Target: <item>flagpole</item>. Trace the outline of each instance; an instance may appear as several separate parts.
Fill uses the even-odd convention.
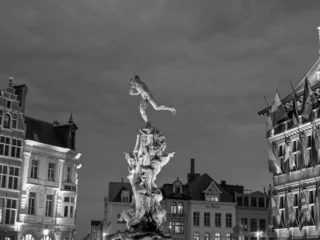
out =
[[[299,134],[300,132],[299,126],[300,122],[299,115],[299,111],[300,110],[296,109],[298,116],[296,127],[298,128]],[[295,91],[293,86],[291,82],[292,81],[289,81],[293,91],[293,95],[294,103],[295,105],[296,103],[297,98],[296,100],[295,96]],[[294,107],[296,108],[297,106],[297,105]]]
[[[264,95],[264,99],[268,107],[269,109],[270,107],[265,96]]]

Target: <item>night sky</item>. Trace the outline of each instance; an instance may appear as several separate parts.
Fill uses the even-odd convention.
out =
[[[26,115],[52,122],[56,119],[62,123],[67,121],[71,112],[79,129],[77,133],[77,150],[82,153],[83,166],[79,173],[79,198],[77,210],[77,240],[89,233],[90,219],[103,219],[104,195],[108,194],[108,181],[119,181],[128,174],[123,151],[132,151],[138,128],[145,126],[138,109],[141,97],[129,95],[129,78],[137,73],[148,86],[160,104],[174,105],[178,111],[176,117],[166,111],[155,111],[149,106],[148,111],[151,121],[167,137],[168,151],[176,151],[176,156],[162,170],[157,179],[157,184],[172,183],[178,176],[185,184],[191,158],[196,158],[196,172],[207,173],[218,182],[225,180],[231,184],[240,184],[251,190],[261,190],[271,182],[271,175],[268,171],[265,131],[265,119],[257,115],[257,111],[265,107],[264,94],[271,105],[276,88],[282,97],[291,92],[290,81],[296,86],[317,60],[319,45],[317,28],[319,24],[320,1],[255,1],[237,0],[233,1],[193,0],[173,1],[67,0],[18,1],[0,0],[0,77],[2,86],[6,85],[9,77],[14,77],[15,84],[27,84],[28,90]]]

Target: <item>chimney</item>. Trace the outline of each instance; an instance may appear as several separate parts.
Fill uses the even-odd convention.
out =
[[[226,180],[221,180],[220,183],[221,187],[225,188],[226,186]]]
[[[264,190],[264,194],[266,194],[266,190],[264,186],[263,188]]]
[[[201,174],[195,173],[195,160],[193,157],[190,162],[190,174],[189,172],[187,176],[188,184],[197,179],[200,175]]]
[[[124,178],[122,177],[121,179],[121,183],[124,183]]]
[[[195,169],[194,160],[195,162],[194,158],[191,158],[190,167],[190,173],[193,174],[195,173]]]

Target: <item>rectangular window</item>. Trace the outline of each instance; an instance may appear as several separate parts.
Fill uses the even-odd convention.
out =
[[[74,208],[75,198],[73,197],[64,197],[64,217],[68,217],[73,218],[74,216]]]
[[[221,227],[221,213],[215,213],[215,227]]]
[[[46,205],[45,216],[53,217],[51,216],[53,216],[52,211],[53,213],[52,209],[53,211],[53,195],[47,195],[46,201]]]
[[[7,156],[9,156],[10,140],[10,138],[9,137],[1,136],[0,139],[0,155]]]
[[[18,158],[22,157],[21,156],[22,142],[21,140],[15,139],[13,137],[12,141],[11,152],[11,157]]]
[[[6,100],[6,108],[9,108],[10,110],[11,106],[11,101],[10,100]]]
[[[294,194],[294,199],[293,206],[298,206],[298,194],[296,194],[298,193]]]
[[[49,163],[48,170],[48,180],[50,181],[54,181],[55,179],[55,164],[53,163]]]
[[[12,121],[12,128],[17,128],[17,114],[13,114]]]
[[[227,228],[231,228],[232,226],[232,214],[228,214],[227,212],[226,217],[226,226]]]
[[[258,200],[258,204],[260,208],[264,208],[264,198],[259,197]]]
[[[309,191],[309,204],[313,204],[314,202],[314,191]]]
[[[30,192],[29,194],[28,209],[28,214],[33,215],[35,215],[35,209],[36,197],[36,193],[34,192]]]
[[[244,197],[244,206],[249,206],[249,198],[248,197]]]
[[[247,231],[248,229],[248,219],[246,218],[241,218],[241,224],[243,228],[244,231]]]
[[[6,203],[5,216],[5,224],[15,224],[16,211],[17,207],[17,200],[13,199],[6,199]]]
[[[3,218],[5,203],[5,198],[0,198],[0,223],[3,223]]]
[[[266,220],[264,219],[259,219],[259,230],[261,231],[265,231],[266,229]]]
[[[194,212],[193,214],[193,218],[194,226],[199,226],[200,225],[199,222],[200,216],[200,212]]]
[[[0,110],[0,125],[2,125],[3,115],[3,110]],[[0,223],[1,223],[1,222],[0,221]]]
[[[311,135],[307,136],[307,146],[308,148],[311,147]],[[309,154],[309,156],[310,156],[310,155]]]
[[[257,198],[253,197],[251,197],[251,207],[257,207]]]
[[[71,178],[72,168],[73,167],[69,166],[67,168],[67,182],[70,183],[71,182]]]
[[[64,209],[64,217],[68,217],[68,206],[65,206]]]
[[[243,205],[242,200],[242,195],[241,197],[237,197],[237,204],[238,206],[242,206]]]
[[[250,219],[250,229],[251,233],[252,231],[256,232],[257,230],[257,219]]]
[[[36,160],[32,160],[31,167],[31,173],[30,177],[33,178],[37,179],[38,177],[38,161]]]
[[[206,227],[210,227],[210,213],[206,212],[204,214],[204,226]]]
[[[18,185],[19,173],[19,168],[14,167],[10,167],[9,175],[8,188],[11,189],[18,189]]]

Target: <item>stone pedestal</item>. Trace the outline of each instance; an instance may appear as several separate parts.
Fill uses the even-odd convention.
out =
[[[125,221],[128,229],[124,232],[108,236],[107,239],[113,240],[124,239],[137,239],[141,240],[158,239],[171,239],[169,235],[163,234],[159,229],[166,216],[166,210],[162,209],[160,202],[163,198],[161,191],[155,183],[156,178],[163,166],[167,164],[174,153],[164,153],[166,146],[166,140],[163,134],[153,126],[147,126],[147,127],[140,129],[136,139],[136,144],[132,153],[124,153],[129,165],[129,173],[128,178],[132,186],[133,194],[132,201],[130,205],[122,211],[120,219]]]

